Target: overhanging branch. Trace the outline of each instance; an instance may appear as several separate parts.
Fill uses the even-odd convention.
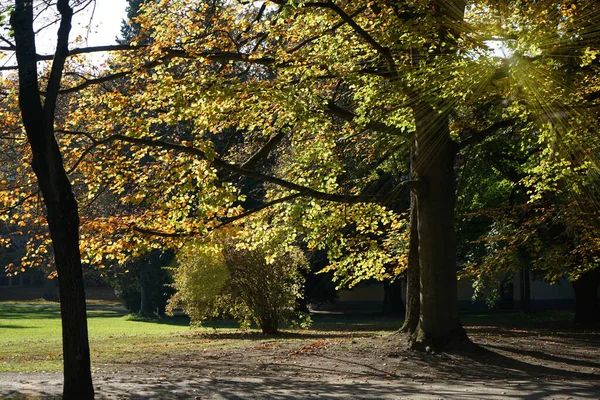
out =
[[[121,78],[140,70],[153,68],[169,60],[177,58],[194,59],[203,59],[211,61],[222,61],[227,62],[231,61],[242,62],[267,66],[275,63],[276,59],[269,57],[262,57],[254,58],[249,54],[234,52],[217,52],[189,53],[183,50],[173,49],[166,49],[163,56],[155,60],[149,61],[136,68],[111,74],[96,78],[88,79],[82,83],[73,87],[60,90],[63,94],[76,92],[90,86],[107,82]]]
[[[199,159],[208,161],[216,167],[234,174],[272,183],[281,187],[297,192],[299,196],[305,196],[320,200],[350,204],[367,203],[375,203],[385,205],[390,201],[389,196],[375,195],[360,195],[338,194],[327,193],[294,183],[287,180],[244,168],[241,166],[227,162],[219,158],[210,158],[206,156],[204,152],[199,149],[149,138],[135,138],[122,135],[114,135],[100,142],[100,144],[107,144],[114,141],[119,141],[138,145],[164,149],[190,155]],[[403,181],[398,186],[415,183],[411,181]]]

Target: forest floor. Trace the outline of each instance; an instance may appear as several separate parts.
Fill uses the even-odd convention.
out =
[[[404,336],[391,329],[377,330],[364,318],[336,320],[347,324],[316,323],[310,331],[286,331],[280,336],[265,336],[255,332],[192,331],[181,335],[168,351],[145,355],[140,359],[129,356],[103,364],[92,364],[97,398],[124,399],[330,399],[338,398],[359,399],[510,399],[600,399],[600,329],[580,327],[566,322],[523,320],[517,312],[497,319],[465,316],[465,324],[469,337],[479,346],[476,351],[448,353],[422,353],[406,349]],[[55,398],[61,393],[62,377],[59,372],[25,372],[0,372],[0,398]]]

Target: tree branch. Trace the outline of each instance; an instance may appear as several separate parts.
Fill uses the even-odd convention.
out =
[[[190,53],[183,51],[185,50],[167,49],[165,55],[155,60],[150,61],[136,68],[111,74],[96,78],[86,80],[82,83],[74,87],[63,89],[59,92],[64,94],[76,92],[90,86],[107,82],[124,77],[138,70],[153,68],[171,59],[180,58],[192,59],[203,58],[210,61],[235,61],[268,66],[273,64],[277,61],[274,58],[266,57],[253,58],[248,54],[233,52],[220,52]]]
[[[243,164],[242,163],[242,168],[249,169],[253,168],[268,156],[271,151],[281,142],[286,135],[286,131],[282,129],[278,134],[269,139],[267,143],[264,145],[256,152]]]
[[[242,167],[225,161],[219,158],[210,158],[206,156],[204,152],[199,149],[148,138],[135,138],[122,135],[114,135],[100,142],[104,145],[114,141],[120,141],[128,143],[165,149],[193,156],[199,159],[208,161],[216,167],[240,176],[248,177],[275,184],[284,188],[298,192],[302,196],[306,196],[321,200],[351,204],[366,203],[380,203],[384,204],[388,200],[387,196],[333,194],[320,191],[291,182],[284,179],[272,176],[248,169]]]
[[[373,37],[373,36],[366,31],[355,21],[351,15],[349,15],[341,8],[336,4],[332,2],[308,2],[303,4],[304,7],[311,7],[326,8],[331,10],[341,17],[343,21],[352,27],[356,34],[364,40],[380,54],[387,63],[390,74],[396,77],[397,73],[396,65],[390,49],[379,44]]]
[[[305,46],[322,37],[329,33],[333,33],[337,31],[340,27],[347,24],[347,20],[343,20],[338,22],[320,34],[306,39],[298,43],[293,47],[285,51],[289,54],[296,52]],[[361,7],[349,16],[353,18],[363,12],[367,7]]]
[[[61,20],[57,36],[57,47],[54,55],[45,97],[44,108],[47,124],[54,125],[54,116],[58,94],[59,92],[61,79],[63,74],[64,66],[69,53],[68,47],[73,11],[69,4],[68,0],[58,0],[57,7],[61,15]]]
[[[133,226],[133,230],[139,233],[148,235],[175,238],[180,238],[184,237],[197,236],[223,227],[234,222],[249,216],[255,213],[272,206],[295,199],[302,196],[300,193],[295,193],[266,203],[260,206],[253,208],[233,217],[225,218],[217,225],[208,229],[204,232],[177,232],[169,233]]]
[[[350,111],[337,105],[333,102],[328,102],[327,107],[329,113],[347,122],[351,122],[358,116]],[[366,129],[370,129],[375,131],[392,135],[398,135],[406,133],[403,129],[391,126],[378,121],[374,121],[365,126]]]
[[[481,131],[474,133],[465,139],[458,143],[458,148],[462,149],[468,146],[482,142],[484,140],[498,131],[498,130],[512,126],[519,120],[514,118],[506,120],[497,122],[493,124],[487,128]]]

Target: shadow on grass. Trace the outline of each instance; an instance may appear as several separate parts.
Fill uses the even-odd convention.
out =
[[[373,335],[367,332],[363,333],[359,332],[350,333],[337,331],[325,332],[321,332],[309,330],[303,331],[281,331],[277,334],[264,334],[258,330],[238,331],[234,330],[224,331],[216,329],[212,331],[208,330],[196,331],[192,331],[191,334],[199,338],[217,341],[226,340],[246,340],[259,342],[272,341],[283,341],[291,339],[316,340],[321,339],[351,338],[368,337]]]
[[[461,319],[465,326],[498,326],[520,328],[545,327],[570,327],[574,318],[574,312],[566,310],[552,310],[550,311],[537,311],[529,313],[525,313],[521,311],[494,311],[474,313],[461,313]]]
[[[161,325],[178,326],[190,326],[190,319],[186,316],[178,316],[170,317],[166,316],[160,317],[145,317],[135,314],[122,313],[122,317],[123,315],[127,321],[140,322],[144,323]]]
[[[52,319],[61,319],[60,308],[58,305],[43,305],[21,304],[0,304],[0,320]],[[184,316],[156,318],[156,319],[131,316],[129,319],[133,321],[167,325],[181,326],[185,326],[189,325],[189,318]],[[88,319],[101,318],[123,318],[130,314],[122,309],[93,307],[87,310],[87,315]],[[16,327],[13,325],[6,325],[7,328]]]
[[[387,315],[380,313],[348,314],[327,314],[315,313],[310,315],[313,322],[309,329],[316,331],[384,331],[392,332],[397,331],[401,326],[403,322],[403,317],[398,315]]]
[[[33,328],[29,326],[13,325],[8,325],[0,324],[0,329],[30,329]]]
[[[49,305],[11,304],[0,304],[0,320],[31,319],[60,319],[60,307],[57,305]],[[127,314],[121,311],[109,309],[92,309],[87,311],[88,318],[119,318]]]

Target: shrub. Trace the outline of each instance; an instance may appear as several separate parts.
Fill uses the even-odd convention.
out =
[[[235,318],[242,327],[248,327],[252,321],[256,322],[264,333],[272,334],[278,332],[279,322],[287,322],[295,316],[302,316],[296,307],[304,279],[302,272],[308,264],[300,248],[274,245],[260,246],[251,249],[230,240],[224,243],[212,244],[193,243],[187,246],[177,255],[177,266],[174,273],[174,286],[177,292],[169,301],[168,310],[181,305],[194,323],[198,324],[210,317],[227,316]]]

